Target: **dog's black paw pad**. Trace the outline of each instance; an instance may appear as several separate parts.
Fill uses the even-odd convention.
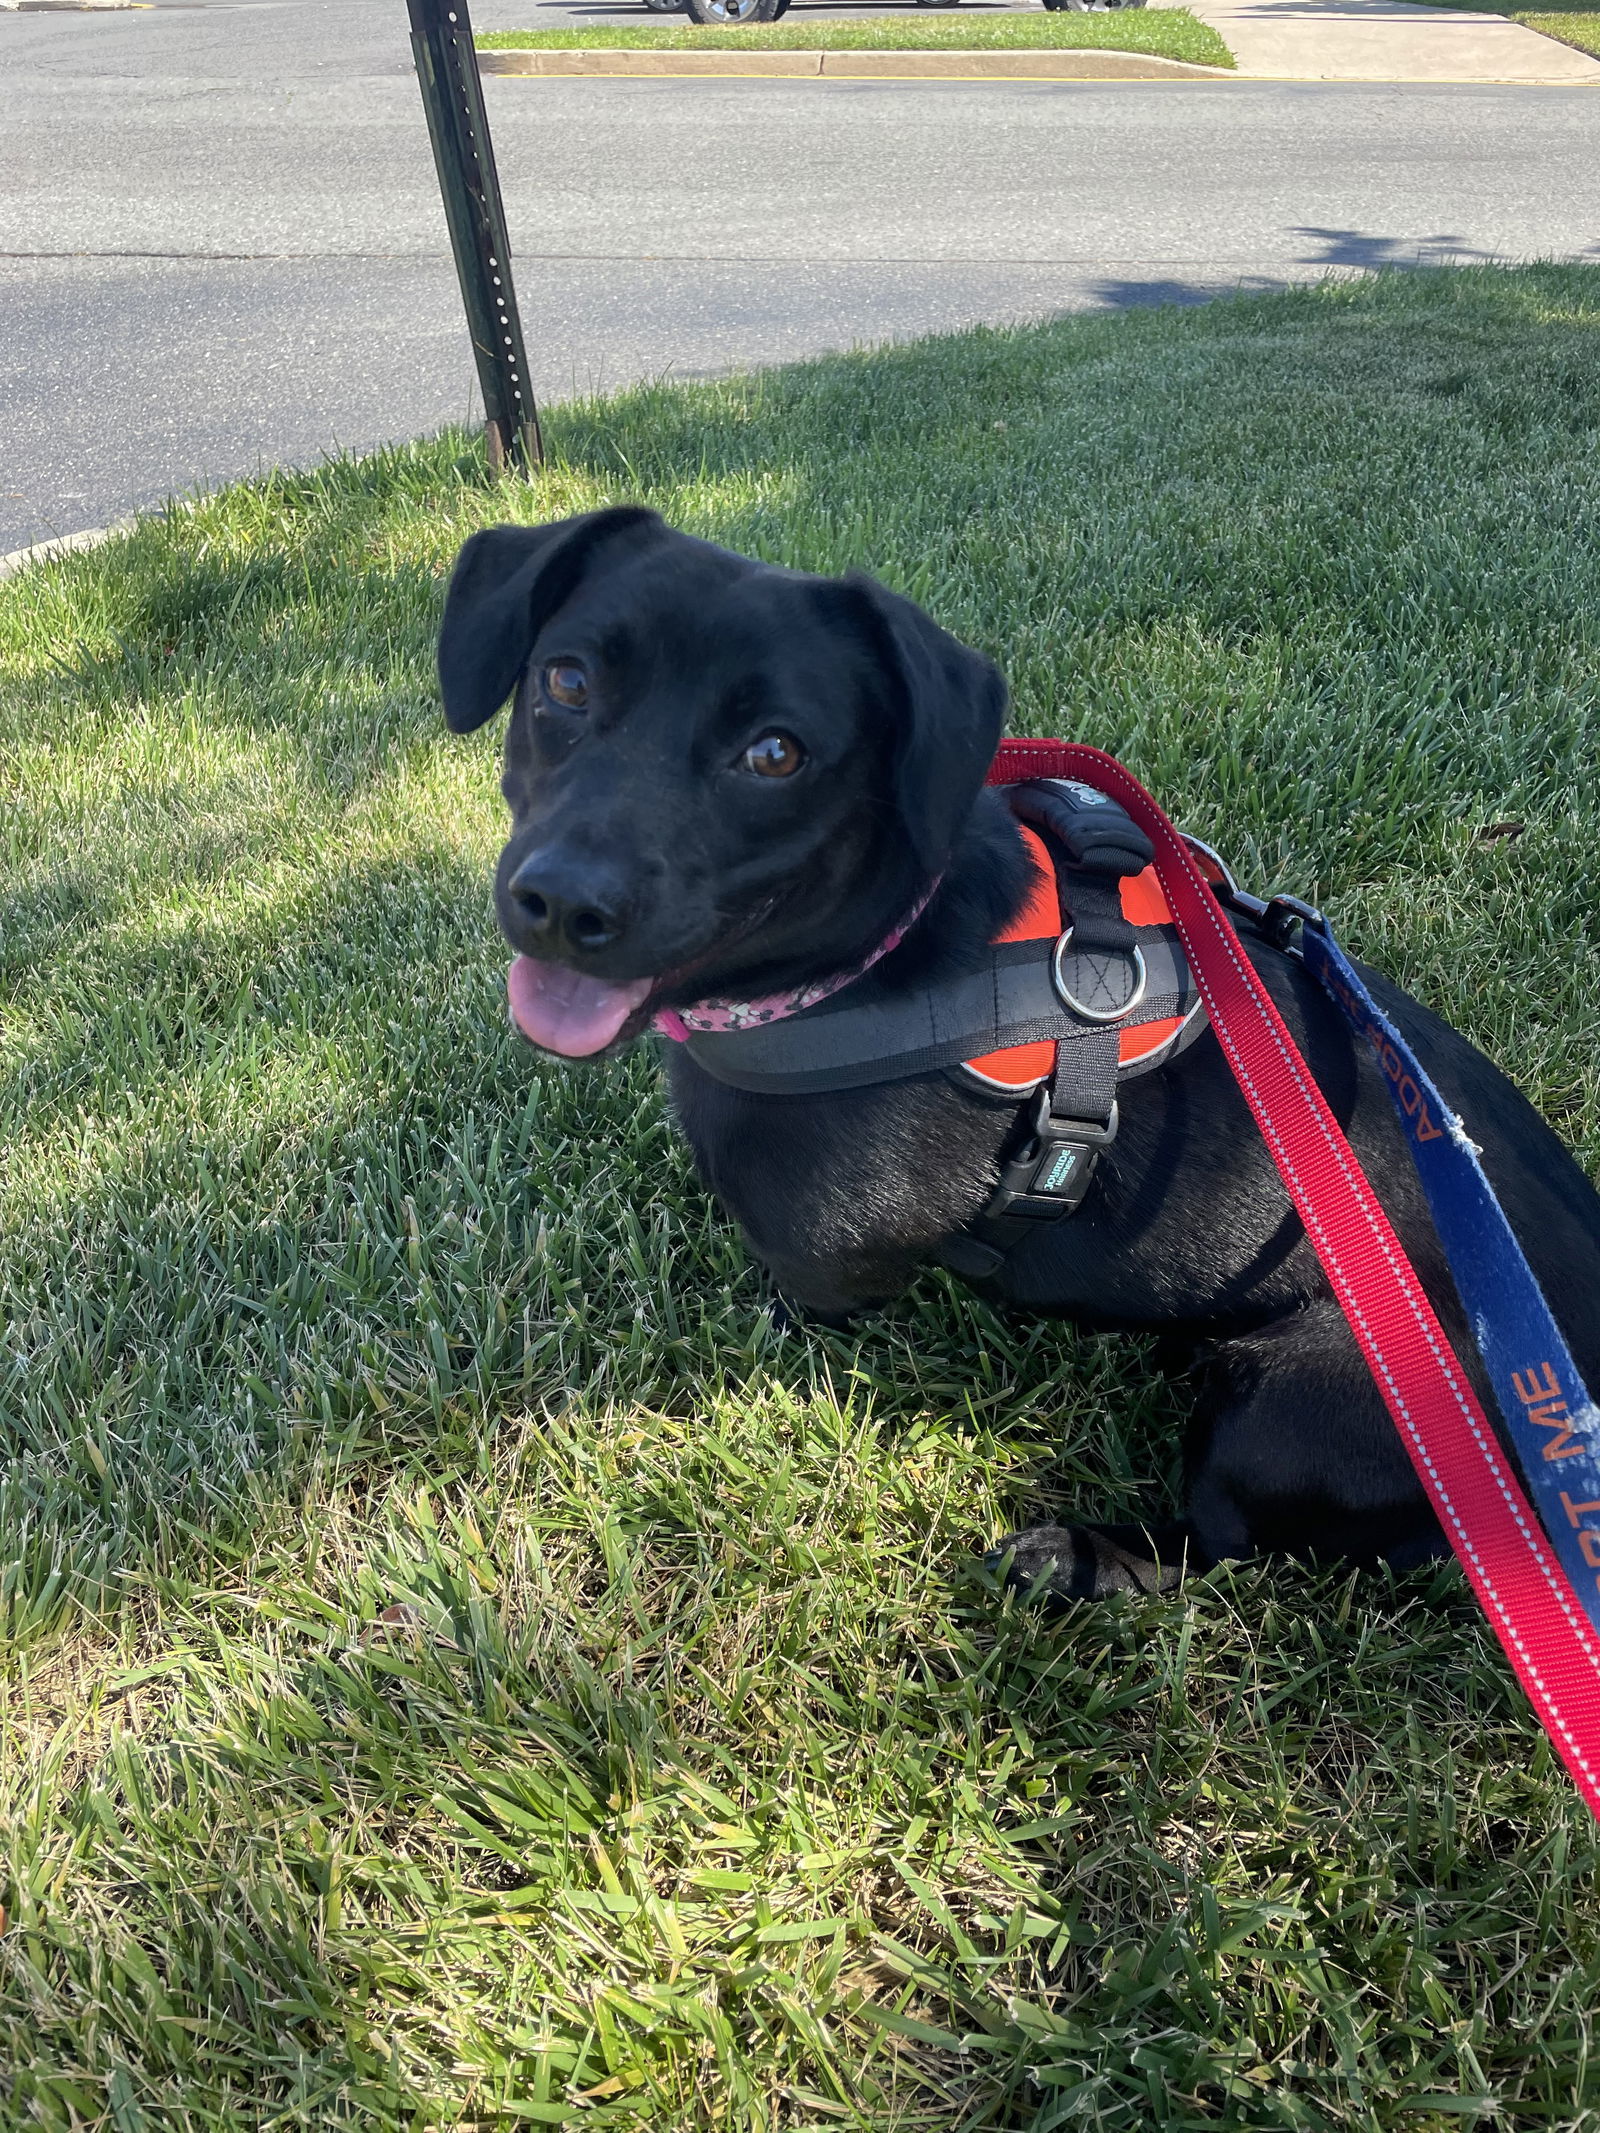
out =
[[[1027,1528],[1008,1537],[984,1557],[986,1567],[1003,1578],[1010,1589],[1058,1608],[1077,1600],[1099,1598],[1118,1592],[1149,1593],[1173,1591],[1181,1576],[1182,1564],[1166,1565],[1139,1556],[1093,1528],[1078,1525]]]

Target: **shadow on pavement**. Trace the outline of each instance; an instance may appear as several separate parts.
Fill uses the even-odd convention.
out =
[[[1303,269],[1321,269],[1332,279],[1384,271],[1477,265],[1511,266],[1518,263],[1447,231],[1421,235],[1391,236],[1359,229],[1301,225],[1287,231],[1288,238],[1306,240],[1311,248],[1291,256],[1286,273],[1276,276],[1241,276],[1230,280],[1169,277],[1103,277],[1087,285],[1094,301],[1110,308],[1148,308],[1166,304],[1195,305],[1228,295],[1266,293],[1322,278]],[[1600,242],[1567,256],[1580,260],[1600,257]]]

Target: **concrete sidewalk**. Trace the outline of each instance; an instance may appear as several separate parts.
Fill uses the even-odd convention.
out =
[[[1600,61],[1499,16],[1408,4],[1404,0],[1181,0],[1216,30],[1236,56],[1240,76],[1272,79],[1584,86],[1600,86]]]

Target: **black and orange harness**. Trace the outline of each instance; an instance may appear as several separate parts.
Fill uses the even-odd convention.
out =
[[[1205,1028],[1205,1012],[1156,873],[1150,841],[1117,802],[1074,780],[1035,780],[1005,788],[1036,869],[1030,895],[1020,915],[991,943],[987,965],[903,996],[859,1001],[850,988],[783,1020],[687,1033],[689,1054],[717,1081],[758,1094],[797,1095],[865,1087],[943,1070],[968,1091],[1023,1109],[995,1191],[981,1213],[940,1252],[945,1265],[972,1280],[995,1273],[1010,1249],[1037,1224],[1076,1212],[1118,1127],[1118,1084],[1167,1063]]]

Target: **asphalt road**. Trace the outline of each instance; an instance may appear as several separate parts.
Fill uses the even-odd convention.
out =
[[[1398,260],[1600,255],[1600,101],[1586,90],[1181,83],[965,85],[497,80],[487,85],[536,386],[546,400],[657,375],[691,376],[892,336],[1073,308],[1177,300]],[[122,14],[0,14],[0,551],[100,524],[193,485],[415,434],[473,411],[474,383],[410,61],[403,0],[251,0]],[[641,10],[579,0],[477,0],[478,25],[643,18]]]

